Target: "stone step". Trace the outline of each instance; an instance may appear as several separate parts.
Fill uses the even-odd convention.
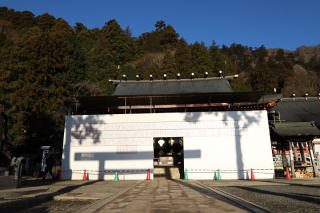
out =
[[[166,166],[168,167],[155,167],[154,170],[154,177],[164,177],[168,179],[180,179],[181,175],[180,174],[179,167],[170,167]]]

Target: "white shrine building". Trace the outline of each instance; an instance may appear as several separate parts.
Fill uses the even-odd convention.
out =
[[[114,81],[116,88],[112,96],[96,97],[79,97],[72,115],[66,115],[64,135],[62,163],[62,179],[82,179],[85,170],[91,180],[101,179],[113,179],[116,171],[120,180],[146,179],[148,169],[151,179],[163,176],[170,178],[183,178],[186,172],[189,179],[217,179],[218,172],[222,179],[249,179],[252,168],[256,179],[274,178],[274,169],[268,121],[267,110],[273,104],[261,102],[262,94],[255,92],[245,93],[233,92],[228,82],[236,76],[228,76],[221,78],[181,79],[169,80],[142,80],[132,81],[128,80]]]

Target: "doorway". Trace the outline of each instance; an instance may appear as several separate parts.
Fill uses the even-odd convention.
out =
[[[184,166],[183,137],[154,137],[153,140],[154,156],[153,160],[154,164],[154,177],[157,178],[162,177],[168,179],[184,179]]]

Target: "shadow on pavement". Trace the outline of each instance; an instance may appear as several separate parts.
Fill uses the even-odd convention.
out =
[[[55,183],[57,181],[50,179],[42,180],[42,178],[38,178],[36,179],[23,179],[22,182],[21,186],[19,188],[33,187],[40,186],[51,185]]]
[[[280,180],[282,179],[278,180],[280,179],[276,180],[278,179],[274,180],[269,180],[271,181],[265,180],[259,180],[259,182],[275,183],[288,184],[288,185],[297,186],[307,187],[314,188],[318,188],[318,189],[320,188],[320,184],[311,184],[313,185],[308,184],[304,184],[294,183],[289,180],[290,181]]]
[[[314,197],[319,197],[320,199],[320,196],[316,195],[310,195],[306,194],[294,193],[294,195],[301,196]]]
[[[248,191],[257,193],[266,194],[277,196],[280,196],[289,198],[301,201],[303,201],[311,203],[318,204],[320,203],[320,199],[315,198],[311,197],[308,196],[310,195],[305,195],[289,194],[277,192],[268,191],[260,189],[253,188],[241,186],[237,186],[236,188],[242,189]]]
[[[43,195],[39,195],[31,198],[28,198],[11,201],[4,203],[0,204],[0,212],[3,213],[15,212],[20,211],[27,212],[29,208],[34,208],[48,201],[54,200],[53,199],[53,197],[59,195],[70,192],[80,187],[90,185],[100,181],[98,180],[96,181],[92,181],[77,185],[69,186],[59,189],[58,191]],[[45,212],[47,211],[38,211],[41,212]],[[40,208],[43,210],[42,207]],[[27,192],[26,192],[24,193],[29,193]]]
[[[22,195],[25,195],[37,193],[44,192],[48,191],[48,189],[37,189],[33,190],[30,190],[26,191],[16,192]]]

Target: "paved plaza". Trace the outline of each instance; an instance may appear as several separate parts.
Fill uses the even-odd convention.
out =
[[[226,180],[218,181],[208,180],[204,181],[156,179],[148,181],[62,181],[54,183],[47,181],[34,180],[17,189],[10,189],[0,190],[0,212],[81,212],[85,213],[96,212],[186,212],[282,212],[320,212],[320,179],[299,179],[287,180],[283,179],[250,181],[246,180]]]
[[[162,179],[148,182],[144,182],[138,185],[99,210],[99,212],[146,212],[150,213],[163,212],[173,212],[177,213],[190,212],[190,213],[197,212],[246,212],[246,211],[232,205],[219,200],[220,199],[215,198],[215,194],[202,188],[197,188],[190,184],[181,184],[180,181],[166,180],[160,180]]]

